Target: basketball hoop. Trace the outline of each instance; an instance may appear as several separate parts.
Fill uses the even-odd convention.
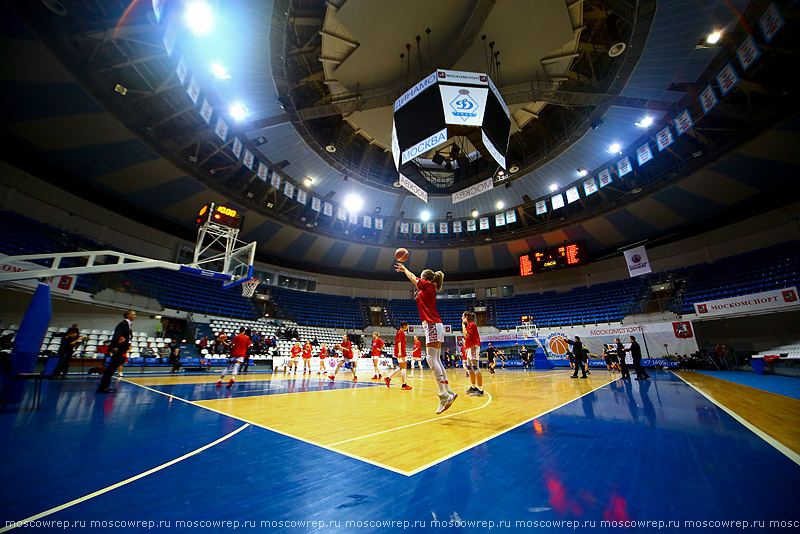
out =
[[[242,296],[245,297],[250,298],[254,296],[256,289],[259,284],[259,281],[255,279],[249,279],[241,284],[242,290]]]

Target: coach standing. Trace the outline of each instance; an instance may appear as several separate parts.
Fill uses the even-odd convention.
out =
[[[631,353],[633,361],[633,366],[636,372],[636,380],[645,380],[650,378],[646,372],[641,366],[641,349],[639,345],[634,336],[630,336],[630,340],[631,344],[629,349],[626,350]]]
[[[112,376],[124,358],[130,346],[133,333],[132,324],[136,317],[136,313],[130,309],[123,315],[124,319],[116,326],[110,343],[108,352],[111,356],[110,361],[106,368],[97,391],[99,393],[111,393],[117,390],[109,387]]]
[[[626,359],[626,351],[624,347],[619,338],[615,338],[616,352],[622,374],[621,379],[625,379],[630,380],[629,370],[627,366]]]

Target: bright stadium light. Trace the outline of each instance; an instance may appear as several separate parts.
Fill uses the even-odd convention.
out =
[[[210,31],[213,21],[213,16],[211,8],[207,3],[200,1],[194,1],[187,4],[184,17],[185,22],[190,29],[197,35],[201,35]]]
[[[247,115],[247,110],[243,104],[239,103],[235,103],[230,106],[229,111],[231,117],[238,121],[239,120],[243,120]]]
[[[706,43],[711,44],[716,44],[721,39],[722,33],[721,31],[717,31],[710,33],[706,38]]]
[[[609,146],[608,151],[611,153],[619,153],[621,149],[621,145],[618,143],[614,143]]]
[[[211,68],[212,72],[217,78],[222,79],[229,79],[231,76],[227,72],[226,68],[222,64],[218,62],[211,63]]]
[[[353,213],[360,211],[363,205],[363,200],[358,194],[351,193],[345,197],[344,202],[344,206],[348,212]]]
[[[423,211],[420,216],[421,220],[426,221],[428,221],[430,218],[430,213],[427,211]]]
[[[477,209],[473,209],[471,212],[471,216],[474,218],[477,218],[479,214],[479,211]]]
[[[504,208],[504,202],[502,201],[498,201],[496,204],[496,208],[499,210]]]
[[[635,123],[636,126],[644,128],[649,128],[647,127],[651,126],[654,121],[652,117],[646,116],[641,119]]]
[[[588,170],[584,168],[578,168],[577,171],[579,175],[579,176],[584,177],[588,175]]]
[[[552,193],[558,189],[558,185],[554,183],[552,184],[550,184],[549,188]]]
[[[313,179],[309,177],[306,177],[303,182],[306,187],[311,187],[313,183]]]

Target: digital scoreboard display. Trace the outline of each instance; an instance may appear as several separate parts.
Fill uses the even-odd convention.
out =
[[[197,216],[197,224],[204,224],[208,219],[218,224],[234,228],[239,228],[241,221],[240,215],[237,210],[223,206],[216,205],[212,203],[202,207]]]
[[[586,250],[583,243],[570,243],[534,252],[520,256],[520,272],[521,276],[529,276],[535,273],[547,272],[567,267],[587,264]]]

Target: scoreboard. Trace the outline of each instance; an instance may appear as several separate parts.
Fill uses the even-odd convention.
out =
[[[585,247],[583,243],[576,242],[533,252],[520,256],[519,260],[520,264],[520,272],[521,276],[529,276],[535,273],[547,272],[573,266],[588,264]]]
[[[239,228],[241,221],[241,217],[237,210],[223,206],[211,203],[202,207],[197,216],[197,225],[203,224],[209,220],[215,223],[233,228]]]

